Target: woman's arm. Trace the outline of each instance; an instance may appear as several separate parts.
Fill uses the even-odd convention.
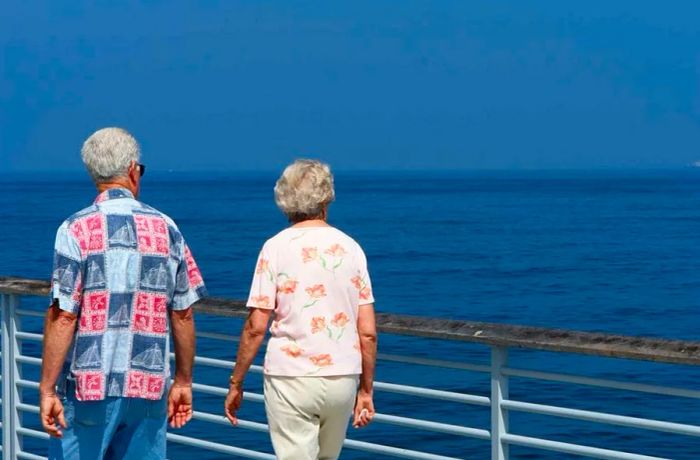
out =
[[[375,413],[373,402],[373,383],[374,379],[377,348],[377,337],[374,308],[374,304],[360,305],[357,324],[362,356],[362,371],[355,409],[353,426],[357,428],[365,426],[370,423]]]
[[[230,388],[225,403],[225,412],[226,416],[232,424],[237,425],[236,413],[240,406],[243,394],[242,386],[244,378],[254,359],[266,334],[268,324],[273,310],[269,309],[251,308],[249,315],[244,325],[240,340],[236,361],[233,372],[230,379]]]

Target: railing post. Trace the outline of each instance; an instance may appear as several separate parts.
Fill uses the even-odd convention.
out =
[[[508,416],[507,409],[502,407],[502,401],[508,398],[508,378],[502,373],[501,369],[507,365],[508,355],[508,349],[505,347],[499,347],[493,346],[491,352],[491,453],[491,460],[509,460],[509,449],[507,444],[503,442],[502,436],[508,432]]]
[[[15,459],[22,450],[22,436],[17,434],[17,430],[21,425],[20,413],[17,408],[21,400],[21,393],[16,384],[17,380],[21,378],[21,371],[16,359],[20,351],[19,343],[15,334],[20,326],[15,312],[19,304],[19,295],[4,294],[1,301],[2,315],[2,428],[3,459]]]

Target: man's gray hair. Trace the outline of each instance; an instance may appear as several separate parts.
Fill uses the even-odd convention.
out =
[[[140,148],[135,138],[124,129],[113,127],[101,129],[92,134],[84,143],[81,150],[82,159],[92,179],[97,183],[105,182],[118,177],[126,176],[132,161],[138,162],[140,158]]]

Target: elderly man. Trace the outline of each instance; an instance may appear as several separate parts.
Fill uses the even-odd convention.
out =
[[[51,436],[48,456],[52,459],[165,459],[167,421],[174,428],[182,427],[192,416],[192,371],[195,349],[194,326],[191,305],[206,294],[201,274],[178,228],[170,218],[136,199],[145,167],[139,163],[140,151],[136,139],[120,128],[105,128],[94,133],[85,142],[80,153],[99,193],[93,204],[70,217],[59,227],[56,237],[50,308],[46,314],[40,395],[40,417],[44,428]],[[164,395],[170,379],[169,358],[169,334],[171,328],[176,358],[175,377],[166,399]]]

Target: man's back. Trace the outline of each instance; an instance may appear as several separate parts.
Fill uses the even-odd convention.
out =
[[[131,192],[124,188],[112,188],[98,195],[95,203],[67,219],[57,232],[51,299],[57,299],[60,309],[76,314],[79,318],[74,342],[67,358],[71,375],[75,380],[75,393],[78,400],[101,400],[107,397],[161,398],[169,376],[169,311],[186,309],[205,294],[202,277],[178,228],[170,218],[156,210],[135,200]]]

